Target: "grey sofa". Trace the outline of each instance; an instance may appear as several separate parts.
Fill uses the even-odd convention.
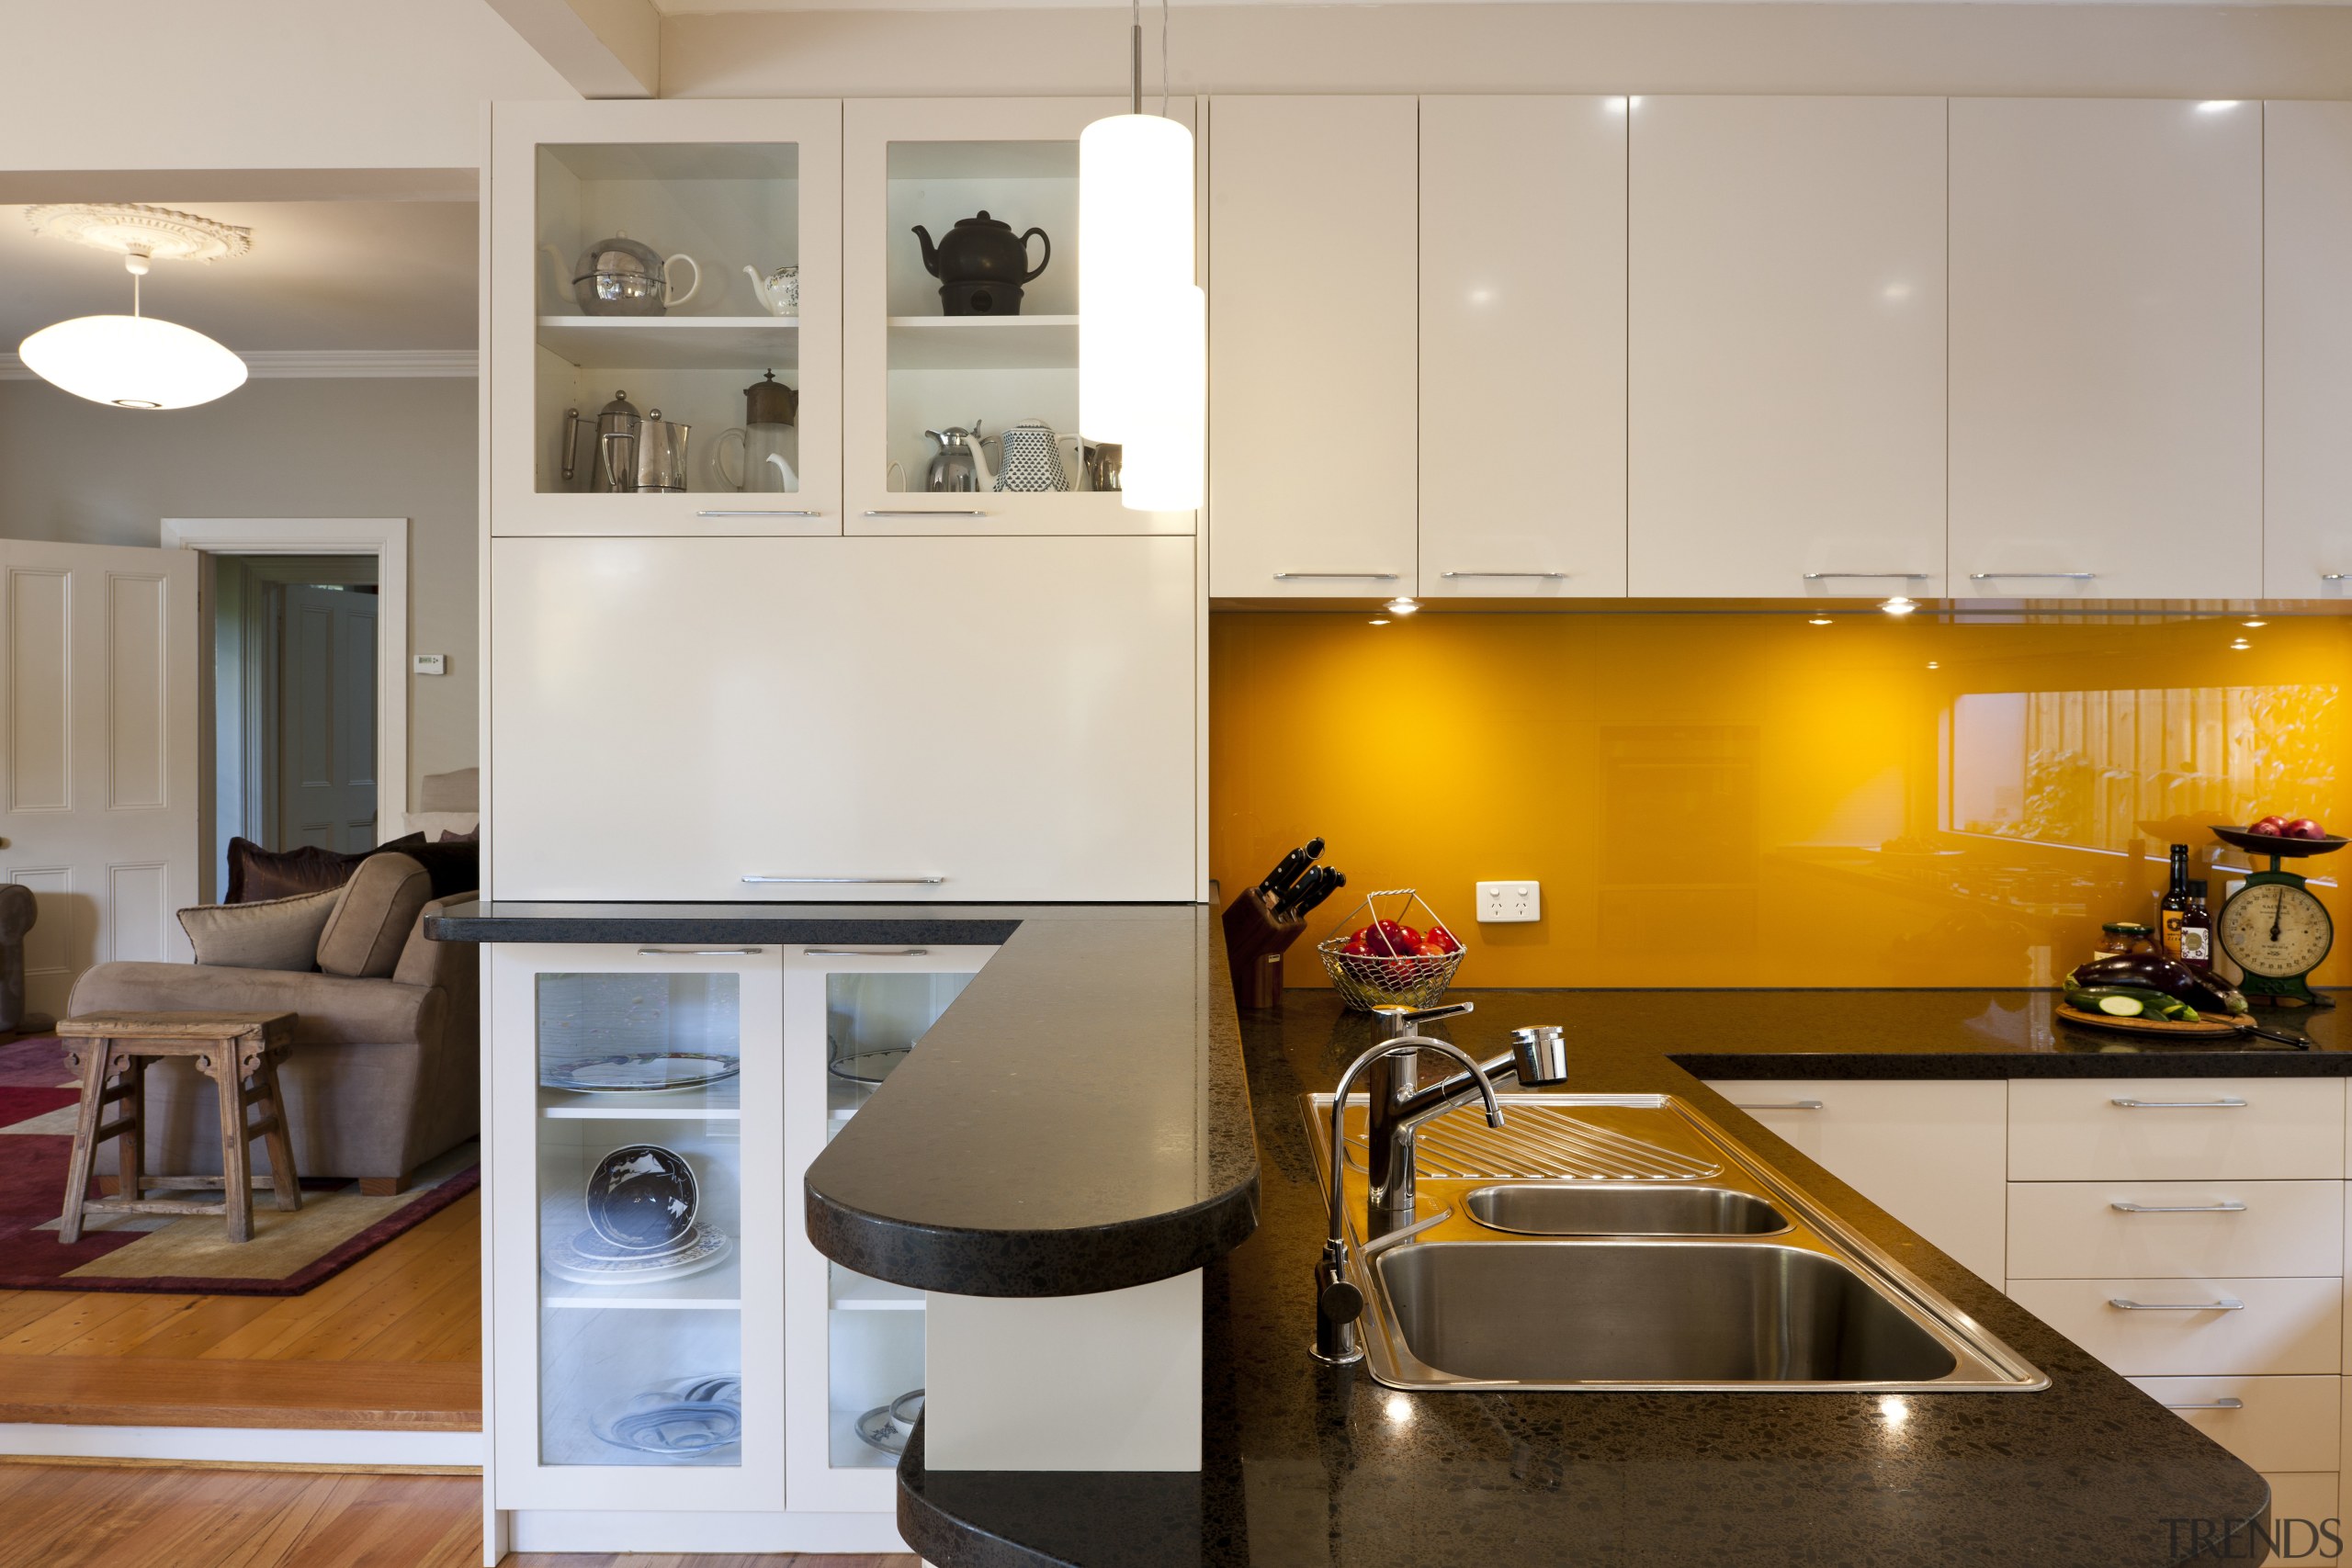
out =
[[[478,947],[431,941],[423,933],[424,920],[471,893],[428,902],[416,919],[390,978],[348,978],[322,973],[148,962],[109,962],[85,972],[71,993],[70,1012],[202,1010],[294,1011],[300,1015],[295,1051],[279,1074],[300,1175],[358,1179],[370,1194],[401,1191],[419,1167],[475,1135],[479,1130],[480,991]],[[147,1072],[146,1170],[172,1174],[219,1174],[220,1142],[212,1084],[182,1062],[159,1062]],[[114,1172],[112,1141],[100,1150],[99,1169]],[[254,1149],[257,1170],[266,1164],[259,1145]]]

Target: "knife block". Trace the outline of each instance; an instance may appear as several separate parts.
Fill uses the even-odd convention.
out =
[[[1272,899],[1256,886],[1249,887],[1227,908],[1222,918],[1238,1007],[1277,1010],[1282,1004],[1283,954],[1306,929],[1305,919],[1278,919],[1273,912]]]

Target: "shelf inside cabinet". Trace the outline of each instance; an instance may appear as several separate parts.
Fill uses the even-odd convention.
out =
[[[679,1279],[639,1285],[590,1285],[563,1280],[543,1273],[542,1295],[545,1307],[552,1309],[733,1311],[741,1308],[740,1252],[731,1255],[718,1267]]]
[[[1035,316],[895,316],[888,318],[889,360],[891,369],[1075,369],[1078,360],[1078,317],[1074,315]]]
[[[739,372],[751,363],[783,369],[797,367],[799,319],[770,316],[608,317],[543,315],[537,318],[538,344],[576,367],[604,369],[711,369]]]
[[[741,1115],[738,1078],[728,1078],[700,1093],[588,1094],[542,1087],[539,1091],[540,1114],[548,1120],[616,1121],[740,1121]]]

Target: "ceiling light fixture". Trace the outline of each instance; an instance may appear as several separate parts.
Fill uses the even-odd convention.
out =
[[[209,261],[251,250],[251,231],[187,213],[133,204],[39,205],[27,210],[35,231],[119,254],[133,280],[133,308],[130,315],[92,315],[60,321],[27,336],[18,345],[18,358],[35,374],[69,393],[110,406],[143,410],[184,408],[209,402],[235,389],[247,379],[247,366],[234,353],[199,332],[141,313],[140,283],[156,259]]]
[[[1195,281],[1193,140],[1188,128],[1167,117],[1167,0],[1161,2],[1162,113],[1143,112],[1143,50],[1140,0],[1131,0],[1131,112],[1093,121],[1080,137],[1080,428],[1089,439],[1122,446],[1122,505],[1139,511],[1192,511],[1202,504],[1204,464],[1205,298]]]
[[[1881,608],[1886,614],[1898,616],[1909,615],[1917,608],[1916,602],[1908,597],[1899,595],[1891,597],[1883,602]]]

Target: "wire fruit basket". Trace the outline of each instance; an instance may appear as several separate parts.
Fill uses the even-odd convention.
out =
[[[1461,943],[1414,888],[1371,891],[1316,949],[1335,987],[1350,1008],[1367,1011],[1381,1006],[1427,1007],[1435,1003],[1450,986],[1464,956]],[[1384,916],[1379,904],[1385,899],[1401,899],[1393,915]],[[1412,922],[1417,912],[1427,924],[1417,927]]]

